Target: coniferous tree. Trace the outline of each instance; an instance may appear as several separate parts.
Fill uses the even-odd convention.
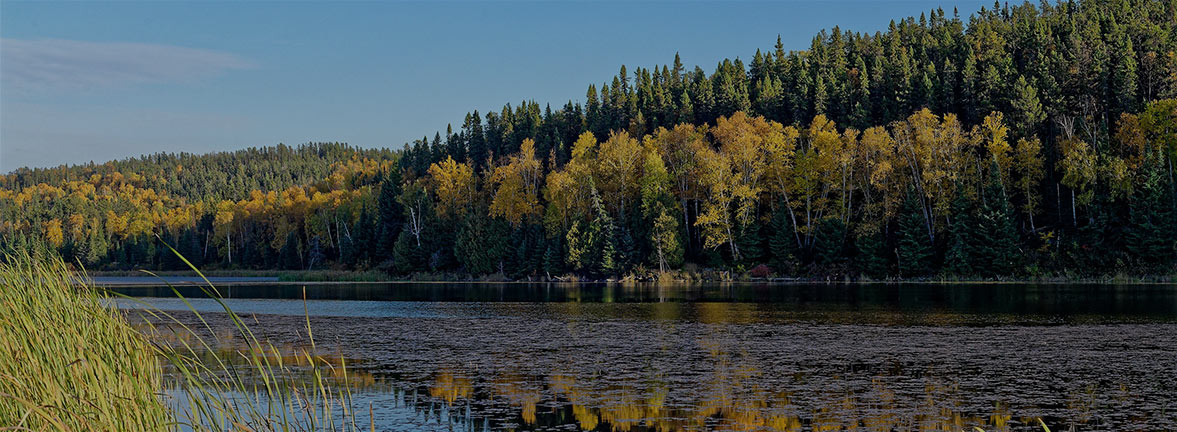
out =
[[[857,250],[854,263],[855,269],[862,274],[874,278],[883,278],[887,276],[889,272],[890,262],[889,256],[891,255],[887,248],[885,236],[882,232],[869,232],[858,236],[854,243]]]
[[[279,260],[283,269],[292,270],[298,270],[302,268],[302,261],[299,244],[299,240],[296,234],[292,230],[287,236],[280,250],[279,256]]]
[[[982,234],[978,240],[976,259],[985,276],[1015,275],[1021,262],[1021,253],[1018,249],[1019,240],[1014,221],[1014,214],[1003,188],[999,170],[994,165],[990,180],[985,189],[984,200],[978,221]]]
[[[823,267],[836,265],[842,263],[845,258],[845,247],[846,227],[840,218],[825,218],[819,224],[818,229],[814,239],[813,254],[815,264]]]
[[[777,272],[793,272],[798,265],[798,252],[796,235],[783,202],[778,207],[773,216],[771,227],[772,232],[769,241],[769,248],[771,257],[770,264]]]
[[[680,237],[682,232],[679,219],[663,208],[655,219],[653,228],[650,232],[650,242],[652,246],[652,260],[658,267],[660,272],[664,272],[670,269],[679,267],[683,263],[684,249]]]
[[[977,210],[974,200],[966,195],[964,187],[958,187],[956,195],[952,205],[952,221],[949,231],[949,244],[945,259],[945,271],[953,275],[968,276],[976,274],[974,266],[976,258],[975,248],[985,246],[980,244],[977,233],[978,223],[976,216]]]
[[[557,276],[563,274],[565,270],[565,261],[564,238],[559,234],[548,239],[546,243],[546,249],[544,254],[543,269],[545,273],[551,276]]]
[[[381,184],[377,203],[379,215],[379,227],[375,244],[376,251],[370,255],[374,259],[385,260],[392,258],[394,246],[403,228],[404,223],[403,216],[404,210],[399,201],[399,197],[402,193],[400,172],[393,169]]]
[[[933,251],[923,215],[923,210],[915,191],[909,189],[907,196],[902,205],[902,212],[899,216],[898,233],[898,242],[896,252],[899,271],[902,276],[924,276],[931,270],[931,260]]]
[[[1166,188],[1162,173],[1155,161],[1148,161],[1143,183],[1132,197],[1129,209],[1129,219],[1125,237],[1125,244],[1129,253],[1134,259],[1151,266],[1161,263],[1169,263],[1177,252],[1177,234],[1174,230],[1174,209],[1172,195]]]
[[[394,245],[392,252],[392,257],[393,267],[398,274],[407,274],[425,269],[426,264],[426,253],[422,247],[418,244],[416,239],[407,231],[401,231]]]

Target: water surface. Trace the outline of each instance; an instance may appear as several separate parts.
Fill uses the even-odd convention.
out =
[[[357,283],[220,287],[223,296],[263,337],[292,345],[304,342],[307,313],[320,348],[347,356],[373,385],[356,399],[361,406],[372,405],[378,430],[825,430],[855,428],[871,430],[947,429],[1036,430],[1036,418],[1042,418],[1055,430],[1177,430],[1177,288],[1170,285],[794,285],[732,284],[666,288],[610,285]],[[119,289],[163,310],[187,310],[168,288],[139,286]],[[190,304],[226,329],[227,321],[213,300],[194,298]],[[196,287],[180,287],[185,297],[200,297]]]

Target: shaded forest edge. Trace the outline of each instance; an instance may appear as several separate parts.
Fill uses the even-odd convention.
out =
[[[584,104],[570,102],[556,110],[531,101],[487,113],[471,112],[461,125],[394,149],[363,149],[336,143],[279,146],[203,155],[163,153],[107,163],[18,170],[0,178],[0,249],[50,249],[93,270],[184,269],[160,242],[170,243],[199,267],[234,273],[266,269],[323,270],[323,274],[429,279],[596,280],[609,278],[863,280],[1171,280],[1177,272],[1177,188],[1172,167],[1177,153],[1177,7],[1173,2],[1091,0],[985,8],[964,20],[939,10],[893,23],[885,33],[821,32],[806,51],[757,51],[750,64],[726,59],[710,73],[674,64],[621,72],[609,82],[588,87]]]

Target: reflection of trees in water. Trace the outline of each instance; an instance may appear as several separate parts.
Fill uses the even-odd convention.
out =
[[[513,366],[505,366],[499,374],[477,375],[456,366],[438,369],[428,394],[454,407],[501,402],[511,410],[491,409],[486,423],[496,430],[498,425],[516,430],[530,430],[573,424],[586,431],[616,431],[625,432],[699,430],[748,431],[825,431],[858,429],[872,431],[907,430],[971,430],[975,425],[991,431],[1013,430],[1021,428],[1039,430],[1033,417],[1014,420],[1009,404],[995,403],[989,413],[971,416],[964,412],[970,395],[962,393],[957,384],[941,382],[938,378],[925,374],[926,383],[920,401],[902,400],[887,384],[887,375],[912,374],[899,365],[883,370],[865,393],[857,394],[839,387],[839,376],[817,377],[798,372],[784,388],[767,388],[758,360],[739,348],[727,334],[728,327],[716,326],[697,340],[697,348],[707,359],[694,365],[707,371],[703,385],[686,400],[669,401],[672,381],[653,370],[628,380],[607,379],[608,370],[576,370],[574,363],[543,378],[510,371]],[[700,319],[705,322],[713,318],[729,318],[744,312],[722,304],[700,308]],[[477,417],[487,414],[467,410],[463,423],[479,424]]]
[[[420,307],[445,318],[311,317],[323,353],[346,352],[351,383],[394,382],[432,402],[431,417],[445,405],[450,415],[520,430],[557,429],[556,425],[573,425],[586,430],[815,430],[856,427],[867,430],[942,428],[958,430],[981,424],[987,430],[1037,430],[1026,416],[1043,416],[1056,431],[1074,423],[1106,428],[1172,429],[1177,419],[1169,416],[1175,387],[1172,350],[1177,335],[1168,324],[1011,326],[999,315],[973,315],[933,310],[915,315],[888,311],[790,311],[771,304],[713,303],[616,304],[568,303],[464,305],[431,304]],[[305,319],[262,314],[255,317],[266,339],[280,339],[278,352],[301,352]],[[220,351],[221,356],[244,360],[239,347]],[[302,358],[282,356],[271,359],[294,364]],[[389,428],[398,429],[396,420],[386,420]]]

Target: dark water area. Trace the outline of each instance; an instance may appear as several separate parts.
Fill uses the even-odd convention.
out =
[[[343,355],[367,384],[356,396],[356,404],[373,412],[378,430],[407,431],[460,430],[596,430],[600,431],[745,430],[974,430],[1039,430],[1038,417],[1054,430],[1177,430],[1177,287],[1170,285],[1022,285],[1018,284],[802,285],[732,284],[666,288],[616,285],[365,283],[304,285],[297,284],[220,287],[229,304],[261,337],[288,344],[304,344],[307,313],[320,350]],[[166,288],[140,286],[117,289],[163,310],[182,311],[188,308]],[[194,286],[179,289],[210,322],[228,329],[228,318]],[[180,320],[195,321],[194,313],[181,312]],[[140,307],[123,299],[124,308]]]

